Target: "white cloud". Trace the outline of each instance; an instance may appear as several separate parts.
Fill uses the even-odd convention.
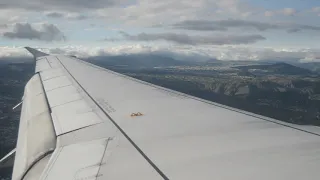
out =
[[[262,31],[270,30],[274,29],[279,30],[285,30],[290,33],[306,30],[320,31],[320,26],[307,25],[288,23],[267,23],[258,21],[240,20],[232,19],[229,19],[225,20],[212,21],[206,20],[192,20],[184,21],[174,24],[173,27],[174,28],[190,30],[205,31],[227,31],[232,28],[238,28]]]
[[[20,22],[25,21],[28,19],[28,15],[32,14],[31,13],[24,10],[10,9],[1,9],[1,6],[0,9],[0,24],[4,24]]]
[[[318,16],[320,16],[320,6],[316,7],[313,7],[311,10],[312,13],[314,13]]]
[[[121,5],[125,2],[121,0],[89,0],[91,1],[85,0],[27,0],[29,1],[21,0],[10,0],[8,1],[1,2],[2,9],[18,9],[33,10],[60,9],[76,11],[85,9],[94,9],[114,6]]]
[[[101,16],[107,20],[115,21],[119,21],[124,22],[128,24],[149,25],[155,23],[168,23],[173,20],[182,19],[194,18],[197,14],[197,10],[202,9],[204,0],[194,1],[192,2],[188,0],[176,1],[172,1],[166,0],[162,1],[150,0],[151,1],[145,0],[141,0],[136,4],[128,6],[123,8],[119,7],[103,9],[98,10],[96,13],[97,16]]]
[[[282,13],[287,16],[292,16],[296,14],[298,12],[293,8],[284,8],[284,9],[280,11]]]
[[[6,24],[0,24],[0,29],[3,29],[8,27],[8,25]]]
[[[218,1],[214,1],[214,2],[219,9],[227,13],[232,13],[237,15],[241,15],[245,17],[252,14],[258,9],[252,6],[251,6],[243,1],[239,0],[220,0],[222,1],[216,0]]]
[[[125,40],[136,41],[159,41],[159,40],[171,42],[179,44],[196,45],[215,45],[236,44],[249,44],[254,43],[258,41],[265,40],[266,38],[260,35],[229,35],[231,34],[225,35],[216,36],[208,35],[190,35],[178,33],[158,33],[156,34],[142,33],[135,35],[131,35],[124,32],[121,32]]]
[[[320,6],[318,7],[313,7],[311,10],[311,11],[316,13],[320,13]]]
[[[298,12],[296,9],[279,7],[279,9],[274,11],[251,4],[247,1],[239,0],[133,0],[126,1],[122,0],[32,0],[26,1],[22,0],[12,0],[1,3],[0,11],[0,24],[13,24],[18,21],[21,24],[27,22],[32,25],[29,29],[29,35],[32,34],[32,38],[25,36],[20,36],[18,30],[16,32],[7,30],[6,36],[11,38],[18,37],[27,39],[49,40],[53,38],[43,38],[42,36],[36,35],[35,31],[44,33],[48,31],[37,27],[33,23],[46,20],[59,23],[67,32],[73,40],[78,41],[86,40],[92,38],[91,42],[105,35],[116,37],[114,32],[110,33],[110,30],[104,35],[102,29],[99,25],[108,25],[108,28],[113,29],[119,28],[134,34],[141,35],[141,32],[146,32],[149,38],[171,40],[171,41],[182,42],[183,36],[173,39],[169,39],[168,34],[187,34],[187,40],[191,40],[195,44],[206,45],[211,44],[227,44],[219,42],[230,41],[232,45],[233,40],[239,41],[243,41],[240,36],[259,32],[260,36],[256,36],[252,39],[262,40],[264,36],[269,40],[265,42],[268,43],[280,44],[274,41],[278,29],[285,30],[289,32],[295,32],[302,31],[297,35],[302,39],[304,30],[312,30],[314,34],[320,30],[319,25],[312,20],[303,22],[310,25],[302,25],[298,21],[304,18],[294,18],[301,14],[302,10]],[[255,59],[259,59],[267,57],[267,53],[260,51],[249,49],[230,48],[230,51],[226,48],[219,49],[216,47],[209,51],[199,48],[193,53],[204,52],[213,55],[222,59],[240,59],[244,58]],[[224,23],[223,27],[218,27],[221,36],[217,43],[217,38],[214,39],[206,38],[209,32],[200,32],[201,28],[206,29],[204,24],[189,29],[193,31],[187,31],[188,28],[175,29],[172,25],[187,21],[208,21]],[[99,29],[96,35],[89,36],[85,38],[80,36],[85,33],[94,33],[92,32],[84,32],[92,30],[91,23],[95,23]],[[79,49],[75,48],[73,52],[82,54],[83,55],[88,54],[87,48]],[[315,7],[311,10],[315,13],[319,12],[319,7]],[[279,42],[283,39],[288,39],[289,35],[285,37],[279,37]],[[69,20],[87,20],[85,21],[76,21],[71,24]],[[101,48],[96,48],[100,50],[95,52],[105,52],[105,50],[101,51]],[[278,54],[272,50],[270,54]],[[147,29],[144,27],[153,27],[153,29]],[[217,32],[212,32],[213,35],[217,35]],[[281,55],[286,54],[285,52],[280,52]],[[234,20],[230,25],[230,19]],[[4,32],[0,29],[0,35]],[[154,36],[155,33],[162,36]],[[137,50],[142,48],[133,47]],[[232,33],[232,37],[227,36]]]
[[[0,58],[7,57],[33,57],[26,51],[25,51],[23,47],[15,47],[3,46],[1,47],[0,45]]]
[[[258,19],[262,21],[263,16],[267,16],[272,17],[281,14],[287,16],[297,15],[297,11],[292,8],[285,8],[274,11],[267,11],[264,7],[259,7],[242,0],[160,0],[131,0],[127,1],[123,0],[94,0],[90,1],[86,0],[30,0],[26,1],[20,0],[11,0],[0,5],[4,6],[0,10],[0,16],[2,11],[8,11],[15,10],[33,12],[46,11],[45,16],[53,18],[63,18],[67,20],[81,20],[89,18],[102,20],[101,18],[109,24],[121,24],[143,26],[166,25],[186,20],[219,20],[228,18],[247,19]],[[17,18],[24,17],[19,15],[18,17],[14,17],[2,18],[5,19],[14,18],[14,22],[18,22]],[[5,13],[6,15],[11,14],[17,14],[16,12],[14,13]]]
[[[42,48],[41,51],[48,53],[55,54],[76,55],[77,57],[84,58],[96,56],[119,55],[144,53],[162,55],[173,57],[180,60],[191,60],[196,61],[207,60],[211,58],[215,58],[221,60],[251,60],[255,61],[260,60],[277,60],[289,62],[310,62],[315,61],[319,62],[320,53],[320,49],[307,49],[281,48],[277,49],[273,48],[258,48],[243,46],[203,46],[199,47],[191,46],[169,46],[137,44],[127,44],[125,45],[102,47],[78,46],[64,46],[57,48]],[[30,57],[30,54],[22,47],[0,47],[0,57]]]
[[[110,47],[95,47],[95,48],[83,46],[71,46],[60,48],[60,53],[64,52],[67,54],[77,55],[79,57],[99,56],[110,55],[114,55],[131,54],[142,53],[161,54],[171,56],[181,60],[206,60],[210,58],[216,58],[220,60],[269,60],[296,61],[319,61],[320,53],[320,49],[285,49],[263,48],[255,48],[243,46],[204,46],[200,47],[190,46],[160,46],[136,44],[126,45]],[[52,48],[49,52],[52,52]]]
[[[267,17],[271,17],[275,15],[276,13],[273,11],[265,11],[264,15]]]
[[[296,9],[292,8],[282,8],[284,9],[276,10],[272,10],[274,11],[268,10],[264,12],[264,16],[268,17],[272,17],[278,15],[290,16],[294,16],[298,14],[298,11]]]
[[[130,25],[144,25],[148,26],[157,25],[166,25],[185,20],[196,19],[220,19],[224,17],[247,17],[252,15],[257,10],[241,1],[237,0],[191,0],[164,0],[160,1],[156,0],[138,0],[136,4],[124,7],[115,7],[111,8],[99,9],[95,12],[95,15],[103,18],[112,22],[116,23],[120,21]]]

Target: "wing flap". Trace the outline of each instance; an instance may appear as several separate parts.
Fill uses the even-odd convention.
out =
[[[82,89],[71,77],[65,70],[61,64],[55,57],[51,56],[46,56],[37,61],[37,66],[42,67],[35,71],[39,71],[46,94],[48,101],[48,103],[51,109],[51,113],[57,137],[58,136],[79,129],[96,124],[103,122],[98,115],[94,111],[94,107],[92,107],[92,103]]]
[[[42,60],[37,60],[35,70],[35,72],[39,72],[44,71],[50,69],[51,69],[50,65],[47,59],[45,58],[40,59]]]
[[[102,165],[99,171],[99,175],[96,180],[116,179],[121,180],[133,179],[160,180],[164,179],[143,157],[120,132],[119,135],[113,138],[108,145],[106,152],[102,160]]]
[[[56,78],[63,76],[64,76],[64,72],[62,68],[52,68],[52,69],[45,71],[41,72],[42,81],[46,81],[51,79]]]
[[[93,141],[83,143],[75,144],[59,148],[53,156],[54,161],[43,175],[43,179],[49,180],[64,179],[96,179],[101,163],[103,157],[108,143],[108,139],[103,139],[99,140]]]

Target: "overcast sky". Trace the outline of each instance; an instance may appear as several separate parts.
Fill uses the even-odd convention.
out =
[[[269,59],[273,60],[282,59],[286,60],[297,59],[304,61],[319,61],[320,53],[320,0],[160,0],[59,0],[11,0],[4,2],[0,2],[0,56],[18,56],[27,54],[21,47],[28,46],[47,48],[50,53],[71,53],[83,56],[93,56],[97,55],[148,52],[160,52],[170,54],[181,54],[182,56],[201,57],[211,57],[219,59],[246,60],[250,59],[254,60]]]

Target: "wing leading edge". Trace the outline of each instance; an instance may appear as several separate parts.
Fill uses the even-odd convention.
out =
[[[320,173],[317,168],[320,164],[320,146],[319,129],[314,127],[307,127],[288,124],[207,101],[131,78],[93,65],[75,58],[58,55],[36,55],[36,72],[39,76],[48,108],[55,136],[55,146],[50,156],[46,156],[27,171],[21,171],[19,177],[32,178],[38,176],[42,179],[188,179],[289,179],[318,179]],[[27,103],[24,101],[23,106],[30,106],[37,102]],[[19,162],[16,158],[15,169]],[[131,116],[138,113],[140,116]]]

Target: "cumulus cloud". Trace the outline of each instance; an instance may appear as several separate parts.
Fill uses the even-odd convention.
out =
[[[98,56],[142,54],[152,54],[168,56],[179,60],[200,61],[204,61],[213,58],[220,60],[250,60],[255,61],[262,60],[266,61],[270,60],[274,61],[295,62],[320,62],[320,49],[296,49],[284,48],[280,49],[270,48],[259,48],[229,45],[225,46],[212,46],[209,48],[198,46],[175,46],[171,47],[161,46],[154,46],[139,44],[126,44],[128,45],[123,45],[108,47],[73,46],[64,46],[57,48],[41,48],[41,51],[51,54],[55,54],[76,55],[77,57],[84,58]],[[31,57],[31,55],[22,47],[0,47],[0,57]]]
[[[126,40],[137,41],[155,41],[162,40],[172,42],[179,44],[196,45],[215,45],[236,44],[249,44],[254,43],[261,40],[265,40],[264,36],[258,35],[244,35],[240,36],[234,35],[214,36],[196,35],[191,36],[186,34],[168,33],[162,33],[154,34],[142,33],[135,35],[131,35],[124,32],[120,32]]]
[[[32,55],[27,53],[28,52],[24,50],[23,47],[12,47],[4,46],[0,46],[0,58],[7,57],[11,57],[15,58],[20,57],[32,57]]]
[[[230,29],[231,28],[249,28],[254,29],[259,31],[263,31],[273,29],[283,29],[290,33],[306,30],[320,31],[320,27],[316,26],[306,25],[296,24],[292,24],[276,23],[278,24],[273,23],[269,23],[244,20],[228,19],[226,20],[218,20],[214,21],[210,20],[188,20],[173,24],[173,28],[190,30],[207,31],[226,31]]]
[[[91,22],[98,24],[110,24],[110,28],[118,28],[125,29],[133,24],[139,26],[135,30],[141,30],[141,27],[149,27],[153,25],[163,25],[156,31],[170,27],[171,32],[177,32],[177,29],[201,31],[216,31],[221,32],[234,30],[232,34],[228,36],[229,32],[220,36],[206,35],[207,32],[196,32],[182,31],[189,33],[204,33],[201,35],[196,35],[176,33],[145,33],[131,34],[123,33],[123,39],[130,40],[129,43],[138,43],[138,41],[170,41],[169,45],[211,45],[215,45],[220,46],[238,44],[249,44],[264,40],[265,38],[272,39],[277,36],[277,32],[261,32],[271,30],[280,30],[292,33],[308,30],[315,31],[319,31],[320,27],[312,23],[313,20],[307,21],[311,25],[301,25],[296,22],[304,23],[302,18],[283,17],[286,16],[293,16],[303,14],[294,9],[288,8],[272,11],[268,11],[262,7],[257,9],[240,0],[176,0],[137,0],[133,1],[113,0],[30,0],[26,1],[20,0],[11,0],[9,1],[0,3],[0,23],[7,24],[11,27],[11,24],[15,22],[28,22],[28,19],[21,19],[21,17],[31,17],[32,22],[43,21],[43,11],[46,17],[51,18],[55,18],[65,25],[68,19],[78,20],[90,18],[94,18]],[[15,25],[12,31],[5,29],[0,32],[4,37],[14,39],[35,39],[43,41],[58,41],[64,39],[63,33],[54,25],[38,28],[31,24],[17,23],[21,25]],[[240,59],[243,58],[259,59],[263,53],[254,51],[235,49],[230,48],[231,50],[220,49],[213,53],[214,49],[209,52],[215,54],[220,58]],[[262,34],[260,35],[238,35],[248,30],[255,30],[251,34]],[[295,22],[298,24],[279,24],[274,21],[283,22],[289,19],[291,22]],[[91,28],[75,29],[81,33]],[[19,12],[30,12],[30,14],[19,14]],[[118,40],[111,37],[108,41],[114,41]],[[71,32],[79,25],[70,29]],[[317,13],[317,7],[312,10]],[[85,40],[77,36],[78,40]],[[86,50],[80,51],[86,54]],[[268,16],[268,18],[263,17],[263,15]],[[268,23],[263,21],[268,19]],[[278,41],[282,41],[281,36]],[[287,42],[282,42],[279,44],[284,44]],[[135,50],[140,49],[135,46]],[[101,50],[96,52],[106,52]],[[10,22],[11,18],[15,20]],[[284,41],[289,38],[283,38]],[[79,52],[77,49],[73,52]],[[275,45],[280,43],[274,42]],[[102,17],[105,19],[97,19]],[[91,36],[86,39],[93,38]]]
[[[31,24],[27,23],[16,23],[14,26],[13,31],[9,32],[5,32],[3,33],[3,37],[11,39],[27,39],[31,40],[50,41],[60,41],[65,40],[65,36],[63,34],[55,25],[51,24],[43,24],[41,28],[39,30],[34,27]]]

